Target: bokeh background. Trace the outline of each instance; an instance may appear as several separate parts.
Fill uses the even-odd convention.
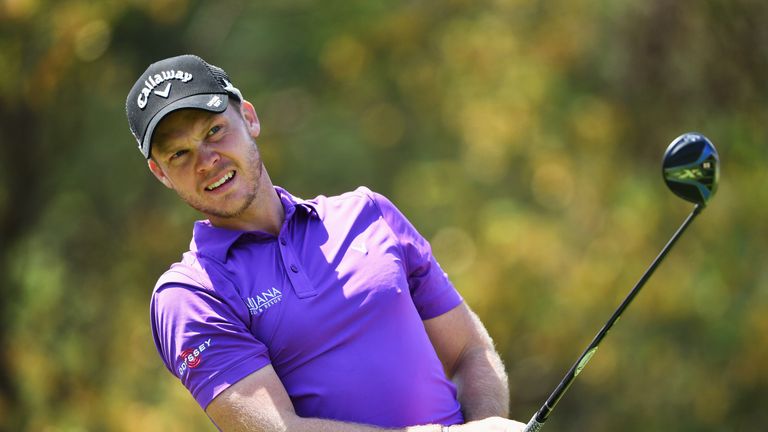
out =
[[[547,428],[552,431],[758,431],[768,424],[768,313],[766,130],[768,90],[768,2],[757,0],[561,0],[327,1],[63,0],[0,0],[0,431],[214,431],[202,410],[159,362],[148,327],[148,299],[157,276],[186,249],[196,215],[149,175],[123,116],[125,95],[149,62],[180,53],[195,53],[225,69],[260,113],[263,135],[259,143],[274,182],[303,197],[334,194],[364,185],[388,195],[433,243],[434,251],[467,301],[483,317],[506,363],[510,378],[512,416],[527,421],[693,207],[667,191],[660,176],[660,159],[669,142],[684,131],[701,131],[716,143],[723,163],[719,193],[673,250],[558,407]]]

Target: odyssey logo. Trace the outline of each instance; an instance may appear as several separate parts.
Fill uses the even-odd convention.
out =
[[[282,293],[276,288],[272,287],[271,289],[263,292],[255,297],[248,297],[246,301],[251,315],[258,315],[262,313],[270,307],[278,303],[282,300]]]
[[[206,350],[210,348],[212,341],[210,338],[196,347],[186,349],[181,352],[179,356],[182,361],[178,368],[178,372],[180,377],[188,368],[191,369],[198,367],[202,359],[202,353]]]

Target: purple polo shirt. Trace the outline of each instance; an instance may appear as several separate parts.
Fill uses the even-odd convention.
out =
[[[276,187],[286,213],[279,235],[214,228],[208,221],[196,222],[190,250],[159,279],[151,299],[151,323],[156,347],[169,370],[180,379],[203,409],[214,397],[239,380],[271,363],[289,394],[298,415],[393,427],[433,423],[448,424],[463,423],[454,385],[446,377],[422,322],[451,310],[463,301],[431,254],[429,244],[387,198],[363,187],[339,196],[301,200]]]

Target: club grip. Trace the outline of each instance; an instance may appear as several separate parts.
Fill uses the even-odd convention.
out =
[[[535,432],[540,431],[543,426],[543,423],[538,422],[536,419],[537,414],[534,414],[534,415],[531,419],[527,424],[524,430],[524,432]]]

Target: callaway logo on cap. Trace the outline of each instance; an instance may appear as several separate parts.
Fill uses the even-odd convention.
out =
[[[217,113],[223,112],[228,107],[228,96],[233,96],[237,101],[242,101],[242,96],[237,88],[233,87],[227,74],[221,69],[207,63],[199,57],[190,54],[165,59],[150,65],[137,81],[129,93],[126,102],[126,111],[131,131],[138,142],[138,146],[145,158],[150,158],[151,141],[154,130],[164,116],[179,109],[190,108],[201,109]]]

